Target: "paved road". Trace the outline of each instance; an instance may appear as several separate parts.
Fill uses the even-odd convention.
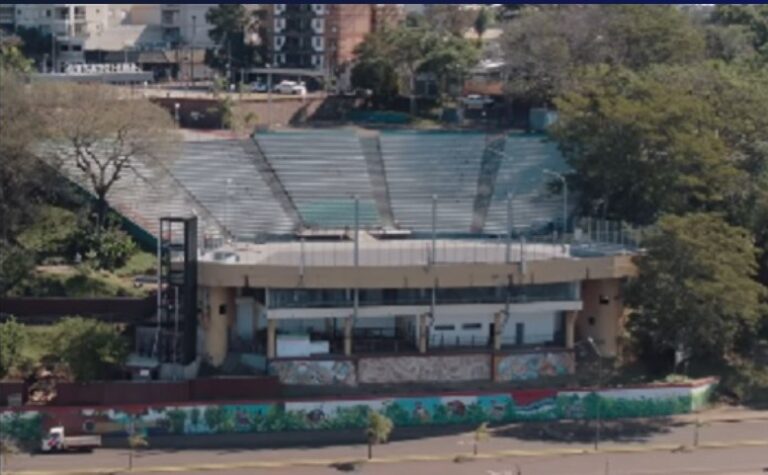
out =
[[[768,420],[760,420],[713,424],[699,429],[699,444],[727,443],[736,447],[690,450],[694,442],[694,426],[666,421],[646,422],[629,421],[606,426],[604,433],[610,439],[601,444],[601,450],[614,451],[628,447],[643,450],[653,447],[662,447],[655,452],[591,454],[591,428],[577,425],[540,426],[510,426],[497,431],[492,438],[481,445],[480,454],[495,454],[492,458],[458,463],[452,461],[455,455],[471,453],[473,443],[469,433],[394,442],[376,448],[375,456],[386,463],[365,464],[360,472],[370,475],[419,472],[453,474],[516,475],[515,463],[519,466],[522,474],[649,474],[717,473],[724,474],[768,473]],[[341,473],[326,466],[333,460],[358,460],[365,457],[366,446],[356,445],[284,449],[233,449],[147,450],[137,455],[134,462],[136,473],[150,473],[149,467],[174,467],[208,464],[223,464],[230,465],[209,469],[217,473],[238,474],[287,473],[300,475]],[[123,469],[127,464],[127,451],[117,449],[104,449],[91,454],[17,456],[11,459],[9,468],[14,471],[53,471],[101,468]],[[276,461],[274,468],[237,468],[232,465]],[[437,460],[426,462],[400,462],[396,460],[415,455],[425,455]],[[315,466],[277,468],[281,464],[299,460],[314,462]],[[537,456],[498,456],[499,451],[528,451]],[[739,446],[742,441],[764,444],[752,447]],[[177,473],[192,473],[192,469],[178,469]],[[584,454],[564,456],[561,452],[568,452]],[[557,438],[572,438],[568,442]]]

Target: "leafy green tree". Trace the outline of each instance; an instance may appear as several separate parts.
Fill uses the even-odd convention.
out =
[[[145,434],[139,433],[133,433],[128,436],[129,455],[128,460],[128,471],[133,471],[133,460],[136,450],[148,447],[150,445]]]
[[[108,374],[110,368],[122,365],[127,357],[128,349],[127,342],[115,326],[95,320],[79,317],[65,318],[54,326],[53,337],[51,344],[51,354],[67,364],[78,381],[91,381],[105,378]]]
[[[51,34],[43,31],[38,28],[25,27],[18,24],[14,33],[21,40],[21,51],[24,55],[35,63],[38,67],[42,66],[44,62],[51,52],[52,41]]]
[[[753,279],[757,271],[756,250],[748,230],[730,225],[719,215],[710,213],[691,213],[684,216],[666,215],[659,221],[658,232],[645,242],[646,253],[637,260],[638,275],[628,288],[627,302],[635,310],[630,319],[630,331],[648,356],[658,358],[682,348],[697,362],[725,362],[733,352],[747,349],[737,347],[742,338],[752,336],[761,317],[766,290]]]
[[[364,64],[363,68],[375,68],[388,76],[377,77],[364,69],[358,71],[357,85],[383,92],[391,87],[391,72],[396,72],[403,86],[401,90],[408,92],[410,100],[410,113],[416,115],[416,78],[419,73],[428,72],[435,74],[439,84],[445,84],[450,78],[459,79],[465,71],[477,61],[478,52],[475,46],[463,38],[422,27],[416,28],[401,27],[393,29],[387,29],[370,34],[356,49],[356,60],[358,64]],[[363,71],[370,73],[362,76]]]
[[[768,6],[764,4],[742,5],[723,4],[715,6],[711,18],[711,24],[728,28],[725,32],[748,39],[754,51],[761,59],[764,65],[768,60]]]
[[[28,340],[28,336],[24,325],[17,323],[15,319],[12,317],[5,322],[0,324],[0,379],[4,378],[8,374],[10,370],[18,365],[22,359],[23,350]]]
[[[474,22],[473,27],[480,41],[490,25],[492,21],[492,16],[489,10],[485,7],[481,8],[476,17]]]
[[[263,61],[265,54],[264,45],[262,39],[265,35],[264,28],[264,9],[251,10],[243,4],[220,4],[208,10],[206,14],[206,19],[213,27],[209,32],[210,38],[218,45],[214,55],[209,58],[209,62],[214,68],[230,73],[228,80],[232,80],[231,74],[235,72],[229,68],[246,68]]]
[[[393,429],[393,424],[391,419],[381,413],[374,411],[369,412],[368,425],[365,432],[368,444],[368,459],[372,459],[373,455],[373,445],[384,443],[386,443]]]
[[[0,37],[0,70],[5,71],[15,71],[23,73],[30,73],[33,62],[25,57],[21,49],[22,43],[18,37]]]
[[[105,228],[101,229],[88,223],[83,223],[76,233],[75,238],[71,240],[68,252],[71,258],[77,255],[97,269],[114,270],[123,266],[137,250],[137,246],[131,237],[113,220],[109,220]]]
[[[548,104],[572,82],[574,72],[584,67],[602,64],[618,65],[633,69],[642,69],[654,64],[686,64],[700,60],[704,56],[705,44],[703,33],[693,25],[690,18],[671,5],[568,5],[555,8],[525,8],[507,24],[502,41],[506,51],[506,61],[509,69],[507,90],[513,97],[534,104]]]
[[[659,66],[642,73],[607,67],[594,68],[580,76],[578,83],[556,101],[561,119],[553,131],[563,153],[574,171],[570,178],[572,186],[579,191],[582,212],[589,215],[599,203],[605,207],[608,216],[639,224],[653,223],[661,213],[684,213],[689,211],[724,210],[754,198],[747,195],[749,182],[765,162],[763,141],[765,120],[759,112],[746,110],[750,105],[732,103],[731,99],[746,98],[755,87],[716,66],[702,65],[695,67],[677,67]],[[761,105],[763,93],[754,97]]]

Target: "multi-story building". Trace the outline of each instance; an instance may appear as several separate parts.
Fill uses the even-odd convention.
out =
[[[389,28],[395,27],[405,21],[406,17],[406,10],[404,4],[375,4],[373,12],[373,30],[378,31]]]
[[[163,29],[163,39],[172,46],[185,45],[203,48],[213,47],[213,43],[209,36],[209,32],[212,27],[206,20],[206,15],[209,9],[216,6],[216,4],[159,4],[160,23]]]
[[[109,4],[15,4],[14,21],[16,26],[21,26],[31,28],[38,28],[45,33],[53,33],[54,39],[51,50],[53,70],[60,71],[65,64],[76,64],[85,62],[84,49],[86,39],[94,35],[100,35],[113,23],[112,12]]]
[[[354,49],[372,29],[373,21],[373,6],[369,4],[273,4],[268,9],[267,20],[268,41],[272,64],[279,68],[319,69],[334,72],[352,60]]]
[[[574,371],[575,348],[591,339],[605,356],[619,356],[624,313],[621,281],[633,275],[637,236],[617,224],[566,216],[569,210],[560,193],[550,190],[548,169],[566,173],[567,166],[556,146],[542,134],[487,134],[475,132],[357,131],[324,129],[257,133],[245,139],[203,133],[187,134],[178,160],[152,188],[137,179],[112,192],[109,205],[161,241],[161,302],[157,316],[137,326],[136,352],[166,361],[192,361],[201,357],[217,368],[237,360],[263,369],[267,365],[285,385],[434,382],[511,381],[566,374]],[[175,232],[157,217],[188,215],[196,224]]]
[[[15,4],[4,4],[0,6],[0,30],[3,30],[7,32],[13,30],[15,23]]]

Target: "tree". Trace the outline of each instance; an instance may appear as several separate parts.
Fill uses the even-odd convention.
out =
[[[28,73],[31,71],[32,61],[25,57],[21,49],[23,42],[17,37],[12,36],[8,37],[0,38],[0,70],[5,71],[14,71],[24,73]]]
[[[487,422],[483,422],[476,428],[473,434],[473,453],[475,456],[478,455],[479,449],[479,444],[484,441],[488,439],[490,435]]]
[[[372,59],[356,62],[352,69],[351,76],[351,83],[354,88],[370,89],[372,92],[372,100],[375,107],[380,107],[390,102],[398,93],[398,78],[396,73],[389,61],[379,58],[372,58]]]
[[[724,4],[715,6],[710,19],[711,24],[725,28],[727,32],[738,35],[748,40],[752,47],[755,54],[759,55],[764,65],[768,59],[768,8],[765,4],[743,5],[736,5]]]
[[[509,81],[506,88],[511,96],[535,104],[547,104],[570,84],[575,71],[585,67],[602,64],[619,65],[634,69],[642,69],[654,64],[686,64],[700,60],[704,54],[705,45],[703,33],[695,28],[689,17],[671,5],[562,5],[557,7],[537,8],[524,8],[507,24],[502,41],[505,47]]]
[[[220,4],[209,9],[206,15],[206,21],[214,27],[209,30],[209,36],[217,45],[217,50],[214,56],[209,58],[212,66],[225,72],[228,81],[232,80],[232,69],[233,63],[243,69],[263,60],[265,56],[263,46],[265,46],[261,39],[265,37],[264,26],[264,9],[251,10],[242,4]]]
[[[445,84],[449,77],[458,78],[477,61],[478,50],[468,41],[463,38],[430,30],[426,28],[415,28],[401,27],[394,29],[388,29],[370,34],[356,49],[356,63],[365,65],[358,70],[358,80],[362,87],[383,89],[384,85],[388,86],[388,79],[382,83],[385,78],[377,78],[369,73],[363,77],[362,73],[373,68],[388,74],[392,71],[396,72],[406,87],[401,88],[408,91],[410,101],[410,113],[416,115],[416,105],[415,84],[417,75],[422,72],[434,73],[439,83]]]
[[[641,344],[648,356],[659,357],[682,348],[695,360],[702,362],[723,362],[736,350],[741,337],[754,334],[763,309],[762,303],[767,291],[753,279],[757,270],[756,251],[751,236],[746,229],[729,225],[721,215],[709,213],[692,213],[685,216],[666,215],[659,222],[658,231],[644,243],[646,254],[637,260],[638,276],[630,285],[627,292],[627,303],[636,310],[631,314],[629,327],[632,334]]]
[[[114,89],[103,86],[68,84],[55,84],[41,89],[41,100],[47,102],[50,109],[46,117],[48,133],[51,139],[40,155],[50,163],[59,166],[66,160],[71,160],[96,197],[95,207],[96,221],[99,230],[104,227],[107,209],[107,195],[116,183],[128,172],[147,180],[149,171],[164,166],[174,158],[175,146],[178,142],[174,121],[164,109],[145,99],[131,99],[118,97]]]
[[[473,18],[470,12],[461,4],[428,4],[425,7],[423,16],[426,24],[431,30],[443,34],[447,33],[459,37],[463,37],[464,33],[473,25]]]
[[[18,365],[22,359],[22,353],[27,341],[27,333],[24,325],[17,323],[15,319],[12,317],[4,323],[0,323],[0,379],[3,379],[8,374],[10,370]]]
[[[43,109],[35,104],[34,95],[25,83],[29,64],[19,53],[16,46],[0,42],[0,294],[4,294],[31,270],[35,262],[35,255],[26,250],[19,240],[19,235],[27,225],[35,221],[41,205],[55,196],[62,196],[62,182],[51,169],[35,158],[33,151],[36,143],[46,137],[43,125]]]
[[[571,185],[579,193],[581,210],[586,214],[593,212],[596,204],[602,203],[608,216],[638,224],[651,224],[663,213],[683,213],[692,211],[725,210],[747,199],[744,192],[757,163],[748,171],[749,157],[761,164],[766,160],[756,155],[765,132],[755,125],[766,122],[755,111],[739,117],[745,106],[720,99],[720,95],[733,99],[743,96],[748,89],[735,83],[728,73],[708,65],[696,67],[658,67],[639,73],[617,68],[601,67],[590,70],[579,77],[578,83],[556,101],[561,119],[552,132],[574,173],[569,178]]]
[[[368,444],[368,459],[372,459],[373,455],[373,445],[384,443],[386,443],[393,429],[393,423],[388,417],[376,411],[372,411],[369,413],[368,424],[366,430],[366,436]]]
[[[479,41],[482,42],[482,38],[489,26],[492,20],[492,16],[489,10],[485,7],[481,8],[476,17],[473,26],[474,29],[477,34]]]
[[[21,50],[24,55],[35,63],[41,68],[51,52],[52,41],[52,35],[37,28],[26,27],[19,25],[16,28],[15,33],[21,41]]]
[[[129,454],[128,467],[128,471],[132,471],[133,467],[133,458],[136,450],[143,448],[148,447],[149,443],[145,435],[140,433],[131,433],[128,437]]]
[[[127,355],[128,349],[126,341],[115,326],[95,320],[79,317],[65,318],[54,326],[54,334],[51,344],[52,354],[67,364],[78,381],[89,381],[101,379],[107,376],[108,370],[112,367],[122,365]]]

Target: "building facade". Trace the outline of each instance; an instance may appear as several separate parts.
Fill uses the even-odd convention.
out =
[[[272,65],[278,68],[294,68],[327,70],[333,72],[352,61],[354,49],[372,29],[374,14],[373,5],[365,4],[271,4],[268,9],[267,18],[268,43]]]

